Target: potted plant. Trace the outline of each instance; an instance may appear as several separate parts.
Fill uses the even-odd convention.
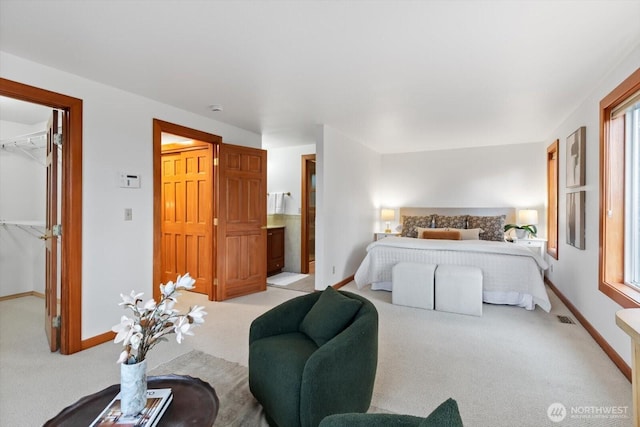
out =
[[[526,225],[506,224],[504,227],[504,231],[505,233],[512,229],[515,229],[516,237],[520,239],[525,238],[527,231],[531,236],[535,237],[537,233],[537,229],[535,225]]]
[[[160,299],[158,303],[152,298],[145,302],[142,298],[143,294],[132,291],[130,295],[121,294],[122,301],[119,305],[132,311],[132,317],[122,316],[119,324],[115,325],[111,330],[116,333],[114,343],[122,342],[124,348],[117,362],[121,364],[121,410],[125,416],[133,416],[138,414],[144,407],[146,403],[146,360],[147,352],[160,342],[167,341],[166,335],[175,334],[177,342],[181,343],[185,336],[193,335],[192,328],[204,323],[204,317],[207,313],[199,306],[190,307],[186,314],[180,314],[174,307],[180,294],[178,290],[192,290],[195,280],[187,273],[183,276],[178,276],[176,283],[169,281],[166,285],[160,284]]]

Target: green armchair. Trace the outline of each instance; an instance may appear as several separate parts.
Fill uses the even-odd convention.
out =
[[[370,406],[377,365],[378,339],[378,314],[373,304],[363,297],[329,287],[325,291],[308,294],[289,300],[258,317],[251,323],[249,341],[249,384],[251,392],[263,407],[269,425],[283,427],[317,427],[327,415],[348,412],[366,412]]]
[[[353,413],[338,414],[328,416],[321,422],[319,427],[463,427],[456,400],[449,398],[439,406],[427,418],[423,418],[407,415],[367,413],[369,414]]]

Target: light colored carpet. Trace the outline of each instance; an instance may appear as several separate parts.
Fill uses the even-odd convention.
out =
[[[612,426],[633,426],[631,410],[631,385],[582,327],[560,323],[557,314],[573,316],[553,293],[549,292],[553,312],[484,304],[483,317],[475,317],[392,305],[390,292],[360,290],[352,282],[341,289],[362,294],[376,305],[380,317],[378,366],[372,405],[397,413],[425,416],[448,397],[456,398],[466,427]],[[117,358],[122,346],[110,342],[69,356],[48,352],[42,325],[44,321],[44,301],[35,297],[26,297],[11,301],[0,301],[0,426],[38,426],[83,396],[93,393],[119,381]],[[208,314],[205,323],[180,345],[172,339],[153,350],[149,357],[150,370],[194,349],[247,367],[248,358],[248,334],[251,321],[272,307],[301,294],[277,287],[267,287],[267,291],[221,302],[210,302],[202,295],[184,292],[177,308],[184,310],[193,304],[204,305]],[[547,418],[547,408],[557,402],[583,412],[614,407],[629,407],[626,418],[568,418],[556,425]],[[112,305],[121,301],[115,294]]]
[[[483,304],[483,317],[471,316],[399,306],[391,304],[391,292],[373,291],[368,287],[359,290],[352,281],[342,289],[360,294],[372,301],[379,311],[379,362],[372,404],[401,413],[423,416],[450,396],[458,402],[465,426],[539,427],[544,426],[632,426],[631,385],[580,324],[562,324],[556,317],[560,314],[575,318],[553,292],[548,291],[552,306],[550,314],[540,309],[529,311],[519,307]],[[627,407],[625,418],[590,416],[570,418],[572,407],[576,413],[601,409]],[[570,414],[560,423],[554,423],[547,417],[547,410],[552,403],[562,403]]]

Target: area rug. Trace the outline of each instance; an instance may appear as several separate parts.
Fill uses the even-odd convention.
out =
[[[248,383],[248,368],[239,364],[221,359],[200,351],[194,350],[157,367],[148,373],[153,376],[169,374],[186,375],[198,378],[208,383],[214,388],[219,399],[220,406],[215,425],[220,426],[238,427],[245,426],[268,427],[262,407],[255,399],[249,390]]]
[[[306,274],[302,274],[289,272],[283,272],[273,276],[267,277],[267,283],[271,285],[280,286],[286,286],[302,279],[306,278],[307,276]]]
[[[214,388],[219,399],[220,408],[214,426],[243,427],[268,427],[262,407],[255,399],[249,390],[248,381],[248,368],[239,364],[225,360],[197,350],[193,350],[149,371],[150,376],[164,375],[169,374],[186,375],[197,378],[207,382]],[[386,413],[390,412],[372,406],[368,412]]]

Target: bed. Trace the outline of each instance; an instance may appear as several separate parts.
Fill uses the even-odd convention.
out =
[[[487,303],[513,305],[532,310],[537,306],[548,312],[551,307],[541,272],[549,266],[538,254],[525,247],[504,241],[503,227],[510,214],[490,215],[444,215],[438,214],[416,215],[401,215],[403,219],[402,237],[388,237],[370,244],[367,248],[367,254],[356,272],[354,279],[358,289],[370,284],[372,290],[381,290],[392,291],[391,276],[391,269],[397,262],[410,262],[436,264],[470,265],[480,268],[483,273],[483,301]],[[439,225],[444,225],[447,221],[463,229],[471,229],[481,221],[486,229],[482,234],[486,234],[482,240],[448,240],[416,238],[417,230],[424,229],[419,225],[426,225],[430,228],[443,229]],[[417,215],[423,217],[422,222],[414,220]],[[491,220],[497,223],[490,225]],[[498,233],[497,227],[501,227]]]

